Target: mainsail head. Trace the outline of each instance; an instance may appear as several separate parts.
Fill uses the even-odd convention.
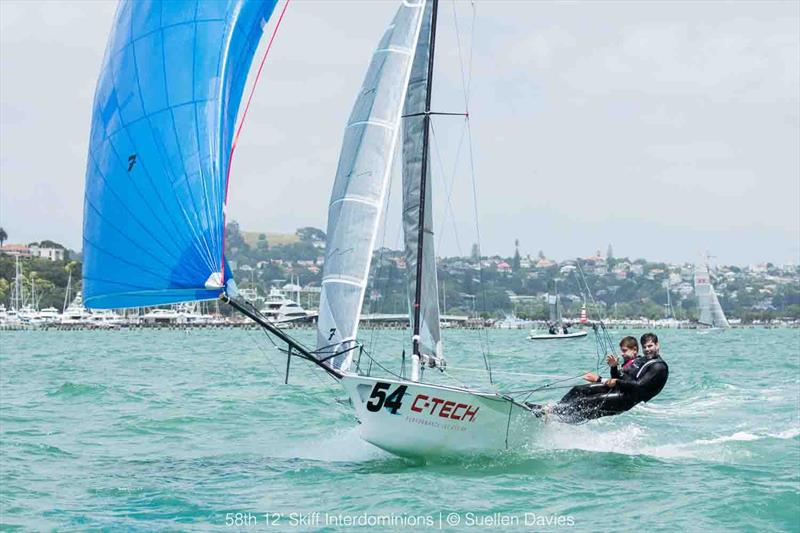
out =
[[[95,94],[87,164],[84,212],[84,296],[87,307],[104,308],[147,306],[218,297],[229,279],[229,269],[223,267],[224,210],[231,148],[238,111],[253,55],[277,0],[255,1],[121,1],[110,35]]]
[[[384,203],[414,52],[419,34],[424,2],[407,2],[401,5],[375,51],[357,99],[346,126],[328,213],[327,242],[317,332],[317,353],[320,358],[334,356],[333,366],[347,370],[350,363],[371,262],[372,252]]]

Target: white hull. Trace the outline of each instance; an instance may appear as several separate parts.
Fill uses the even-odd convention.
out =
[[[493,393],[472,392],[468,390],[400,380],[360,376],[347,374],[340,381],[349,395],[360,423],[359,433],[364,440],[393,454],[409,457],[422,457],[490,453],[518,446],[529,440],[525,435],[539,428],[541,421],[533,416],[527,408]]]
[[[536,335],[532,334],[528,337],[531,340],[547,340],[568,339],[581,338],[587,336],[588,331],[578,331],[578,332],[554,334],[540,334]]]
[[[717,334],[722,333],[728,329],[730,328],[708,327],[704,328],[698,329],[697,334],[702,335],[713,333]]]

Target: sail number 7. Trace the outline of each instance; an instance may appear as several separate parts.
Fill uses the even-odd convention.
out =
[[[384,408],[389,409],[392,414],[397,414],[398,409],[402,406],[402,400],[407,388],[407,385],[399,385],[393,392],[389,393],[390,384],[383,382],[376,382],[371,392],[369,399],[366,405],[367,409],[372,412],[377,412]]]

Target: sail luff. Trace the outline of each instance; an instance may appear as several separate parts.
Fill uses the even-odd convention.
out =
[[[317,329],[317,356],[324,359],[338,353],[331,362],[334,367],[347,371],[352,360],[359,320],[380,218],[384,205],[399,128],[414,52],[420,29],[422,5],[404,1],[378,45],[345,129],[338,167],[329,205],[326,252]]]

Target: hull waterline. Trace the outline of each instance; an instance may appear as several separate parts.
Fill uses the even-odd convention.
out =
[[[529,340],[552,340],[571,339],[582,338],[588,335],[588,331],[581,331],[565,334],[557,334],[553,335],[551,334],[529,335]]]

